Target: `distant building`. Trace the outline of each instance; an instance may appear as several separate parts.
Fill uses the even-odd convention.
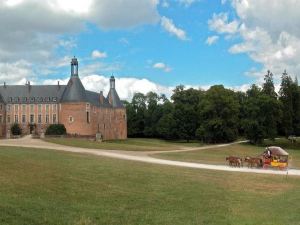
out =
[[[85,89],[78,75],[78,60],[74,57],[71,62],[71,76],[67,85],[60,85],[59,82],[55,85],[31,85],[29,81],[24,85],[6,85],[0,86],[0,136],[5,137],[10,130],[12,123],[18,123],[22,128],[23,133],[40,133],[44,132],[50,124],[55,124],[60,123],[65,125],[68,134],[73,134],[85,136],[93,136],[97,133],[101,133],[104,140],[117,139],[127,139],[127,133],[126,110],[119,98],[115,86],[115,80],[113,76],[110,79],[110,90],[107,97],[103,97],[103,92],[98,93],[86,90]]]

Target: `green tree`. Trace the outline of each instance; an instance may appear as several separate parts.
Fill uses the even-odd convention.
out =
[[[176,133],[176,122],[174,118],[174,105],[167,99],[163,99],[164,102],[162,106],[162,116],[159,120],[157,124],[157,133],[159,137],[166,139],[173,139],[177,138]]]
[[[279,93],[279,99],[281,102],[284,111],[280,125],[280,132],[286,136],[287,137],[292,134],[294,134],[293,122],[294,112],[294,90],[292,78],[288,75],[286,71],[284,71],[283,75],[282,73],[281,85]]]
[[[66,133],[66,129],[64,125],[62,124],[52,124],[48,126],[46,130],[46,133],[44,134],[49,135],[65,135]]]
[[[21,135],[22,134],[22,130],[19,124],[18,123],[14,123],[11,127],[11,133],[14,135]]]
[[[200,100],[199,109],[200,126],[197,130],[197,137],[206,142],[218,143],[216,142],[229,142],[235,140],[238,136],[238,123],[239,105],[238,100],[235,94],[232,90],[226,89],[221,85],[217,85],[211,87],[204,95],[202,99]]]
[[[296,77],[292,85],[293,99],[293,126],[294,134],[298,136],[300,135],[300,87],[298,86],[298,82],[297,77]]]
[[[160,119],[162,116],[162,106],[160,103],[161,97],[157,94],[153,92],[150,92],[146,94],[147,108],[145,112],[145,131],[144,129],[145,136],[152,137],[158,137],[157,130],[157,124]]]
[[[171,98],[174,103],[174,118],[176,126],[176,134],[178,138],[186,140],[188,142],[195,137],[195,133],[198,126],[198,117],[197,112],[199,101],[202,91],[191,88],[186,90],[183,85],[181,85],[176,87]]]
[[[246,137],[253,143],[258,143],[262,142],[264,138],[268,138],[273,139],[277,136],[277,126],[280,120],[281,116],[281,106],[279,101],[273,96],[268,95],[262,90],[255,85],[252,85],[250,89],[246,93],[247,98],[244,105],[245,115],[243,122],[243,125]]]
[[[261,143],[265,135],[265,133],[263,125],[263,119],[261,115],[260,103],[259,99],[262,94],[260,88],[255,85],[252,85],[250,89],[246,91],[246,100],[244,103],[244,118],[242,123],[246,138],[250,140],[250,142],[255,144],[257,143]]]
[[[128,136],[131,137],[142,137],[144,136],[145,122],[146,102],[146,97],[144,94],[140,93],[135,93],[132,99],[132,102],[130,103],[125,104],[127,112],[127,122]]]
[[[262,92],[268,96],[276,98],[277,97],[277,93],[276,95],[273,79],[273,75],[268,69],[266,76],[265,74],[264,80]]]

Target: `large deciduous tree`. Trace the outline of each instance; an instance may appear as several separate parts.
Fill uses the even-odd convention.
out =
[[[196,130],[198,126],[198,119],[197,110],[199,102],[200,97],[203,91],[197,90],[192,88],[185,90],[184,86],[181,85],[176,87],[171,98],[173,100],[174,108],[174,118],[176,126],[176,133],[179,139],[183,139],[187,141],[194,139]]]
[[[211,87],[204,95],[200,101],[199,108],[199,122],[200,126],[197,130],[197,137],[206,142],[218,143],[216,142],[229,142],[235,140],[238,136],[238,121],[239,103],[237,97],[233,91],[225,88],[221,85],[217,85]]]

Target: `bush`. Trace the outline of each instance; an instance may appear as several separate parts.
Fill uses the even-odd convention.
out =
[[[66,129],[64,125],[62,124],[53,124],[49,126],[46,131],[46,135],[65,135],[66,133]]]
[[[19,124],[18,123],[14,123],[11,127],[11,133],[14,135],[21,135],[22,131],[22,130]]]

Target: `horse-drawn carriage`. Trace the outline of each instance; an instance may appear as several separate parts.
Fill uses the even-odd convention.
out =
[[[239,157],[235,156],[230,156],[225,158],[227,162],[228,160],[229,166],[236,167],[243,167],[243,161],[246,163],[249,168],[254,168],[252,167],[259,168],[270,168],[287,169],[288,165],[289,154],[286,151],[279,147],[273,146],[269,146],[271,147],[267,147],[265,151],[261,154],[255,157],[251,157],[247,156],[243,159]]]
[[[288,166],[288,161],[289,155],[286,151],[279,147],[273,146],[269,147],[267,147],[265,152],[262,155],[263,164],[263,168],[269,168],[269,167],[281,169],[286,169]]]

